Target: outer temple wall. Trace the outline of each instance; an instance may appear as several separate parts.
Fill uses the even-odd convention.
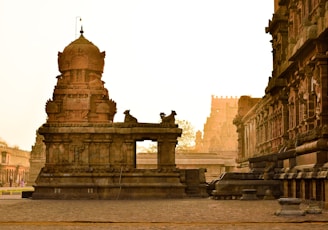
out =
[[[328,121],[328,74],[327,54],[328,50],[328,1],[281,1],[275,0],[275,11],[265,32],[272,34],[273,62],[273,71],[265,91],[265,96],[255,105],[246,112],[240,108],[235,121],[238,131],[239,146],[238,161],[241,165],[263,173],[265,177],[282,180],[284,196],[297,197],[304,199],[315,199],[322,202],[328,207],[327,195],[328,191],[327,183],[328,167],[328,133],[327,129]],[[256,142],[252,148],[247,140],[255,137]],[[256,124],[254,129],[247,129],[250,123]],[[253,151],[246,151],[251,147]]]

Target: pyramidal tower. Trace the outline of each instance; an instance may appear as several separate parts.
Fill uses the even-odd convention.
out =
[[[104,87],[104,83],[101,79],[104,67],[105,52],[101,52],[94,44],[86,39],[83,35],[83,31],[81,28],[81,34],[79,38],[68,45],[63,52],[58,52],[58,66],[61,74],[57,77],[57,84],[54,90],[53,99],[48,101],[46,105],[46,111],[48,115],[48,124],[57,123],[112,123],[116,112],[116,104],[113,100],[109,99],[108,90]]]

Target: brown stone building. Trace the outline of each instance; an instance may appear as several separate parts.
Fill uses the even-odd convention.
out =
[[[234,122],[238,129],[238,163],[243,167],[248,167],[253,171],[263,172],[264,178],[274,178],[282,181],[284,196],[323,201],[327,207],[328,203],[328,98],[328,0],[274,0],[274,13],[265,32],[272,34],[273,71],[265,91],[265,95],[261,100],[242,96],[239,102],[239,110]]]
[[[205,192],[204,172],[200,169],[188,170],[182,170],[176,167],[175,156],[175,148],[182,131],[175,122],[176,111],[167,116],[159,112],[160,123],[141,123],[126,110],[124,122],[114,122],[114,116],[116,112],[116,103],[111,99],[102,79],[102,75],[104,66],[105,52],[100,52],[99,48],[84,37],[82,29],[79,38],[69,44],[63,51],[58,53],[58,65],[60,74],[57,79],[52,98],[46,102],[47,121],[39,128],[38,133],[44,138],[45,148],[45,164],[36,178],[33,195],[33,199],[120,199],[157,198],[181,198],[187,196],[203,196]],[[138,169],[136,159],[136,142],[150,140],[157,143],[157,160],[155,169]],[[35,162],[35,166],[42,161],[42,146],[35,145],[33,155],[40,162]]]
[[[197,132],[195,151],[176,153],[176,164],[179,169],[187,169],[202,168],[206,169],[205,177],[208,182],[216,178],[223,172],[233,171],[236,166],[235,160],[237,156],[237,137],[236,128],[233,124],[233,118],[237,115],[238,101],[238,97],[223,97],[211,96],[211,111],[204,126],[204,139],[203,139],[201,130]],[[43,142],[43,137],[37,133],[35,145],[32,148],[30,162],[31,166],[30,171],[29,185],[34,183],[42,167],[44,167],[46,157],[45,154],[45,146]],[[155,169],[157,166],[157,154],[153,153],[146,153],[138,153],[136,159],[136,167],[146,169]]]
[[[0,153],[1,151],[0,160],[0,186],[8,187],[21,186],[25,184],[29,176],[29,169],[30,165],[29,162],[30,154],[28,151],[24,151],[14,147],[14,148],[8,146],[5,141],[0,141]],[[21,184],[23,180],[24,184]]]

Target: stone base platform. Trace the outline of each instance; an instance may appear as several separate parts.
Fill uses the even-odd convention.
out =
[[[275,215],[280,216],[291,216],[289,215],[296,216],[303,216],[306,214],[305,211],[300,209],[301,199],[297,198],[281,198],[277,200],[281,206],[281,209],[275,212]]]
[[[166,172],[161,172],[157,170],[134,170],[130,172],[125,171],[123,172],[101,172],[60,173],[51,173],[41,172],[36,182],[35,189],[32,198],[35,199],[116,199],[148,199],[171,198],[182,198],[186,197],[186,186],[183,182],[183,174],[178,170]]]

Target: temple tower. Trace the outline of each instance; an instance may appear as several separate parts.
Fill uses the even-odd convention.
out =
[[[66,47],[63,52],[58,52],[58,63],[60,74],[57,78],[57,84],[54,90],[53,96],[53,100],[48,100],[46,107],[46,111],[48,115],[47,123],[109,123],[113,122],[114,116],[116,112],[116,103],[109,99],[108,91],[104,88],[104,83],[101,79],[103,71],[104,65],[105,52],[100,52],[98,48],[89,41],[83,35],[83,31],[81,31],[81,36]]]
[[[238,107],[238,97],[222,97],[212,96],[211,101],[211,112],[204,125],[203,147],[203,151],[210,152],[219,152],[223,155],[228,154],[230,157],[232,153],[235,157],[237,154],[237,136],[235,128],[233,124],[233,119],[237,113]]]

